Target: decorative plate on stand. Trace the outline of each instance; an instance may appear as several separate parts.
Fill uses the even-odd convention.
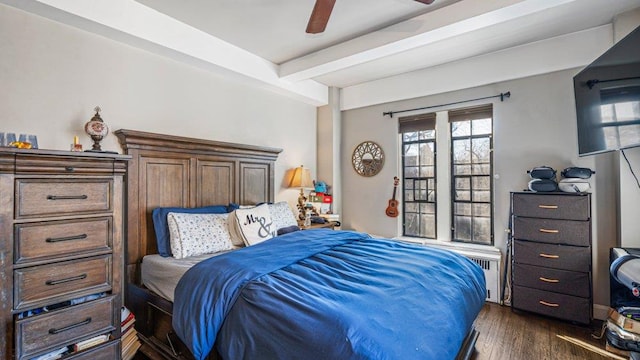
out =
[[[384,164],[384,153],[381,147],[377,143],[370,141],[365,141],[356,146],[352,156],[352,164],[355,171],[361,176],[370,177],[379,173]]]

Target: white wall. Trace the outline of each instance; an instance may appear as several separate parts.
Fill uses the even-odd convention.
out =
[[[315,173],[316,159],[316,108],[280,95],[226,80],[200,69],[186,65],[80,30],[0,4],[0,132],[30,133],[38,136],[40,148],[68,150],[74,135],[78,135],[85,149],[90,148],[91,140],[83,131],[83,125],[93,116],[93,109],[97,104],[103,109],[102,118],[112,130],[123,128],[223,141],[284,148],[276,164],[276,200],[288,200],[293,206],[297,198],[297,189],[286,189],[283,176],[288,169],[303,164]],[[103,149],[122,152],[114,135],[109,135],[103,142]]]
[[[638,221],[638,214],[640,211],[640,186],[632,173],[632,169],[636,176],[640,176],[640,148],[634,148],[625,150],[629,163],[627,163],[622,153],[618,158],[619,164],[619,192],[618,196],[619,200],[619,246],[640,248],[640,221]],[[640,25],[640,9],[623,13],[615,19],[614,26],[614,35],[616,43],[631,31]]]
[[[634,148],[625,150],[624,151],[629,162],[628,164],[621,153],[619,157],[620,180],[619,187],[620,206],[619,217],[619,247],[640,248],[640,220],[638,222],[640,210],[640,186],[637,182],[640,177],[640,148]],[[635,174],[634,178],[632,171]]]
[[[392,118],[382,115],[383,111],[409,109],[430,106],[489,96],[509,91],[512,97],[502,102],[498,99],[492,99],[494,110],[494,173],[497,177],[494,181],[494,224],[495,244],[505,255],[509,212],[509,192],[526,189],[529,178],[526,171],[538,165],[547,165],[559,170],[572,166],[589,167],[601,173],[601,178],[592,178],[593,207],[594,299],[595,304],[608,304],[608,249],[615,245],[615,217],[612,223],[609,215],[615,212],[615,201],[600,201],[598,192],[601,186],[611,192],[611,176],[596,168],[597,157],[578,157],[575,107],[572,78],[580,69],[572,69],[431,96],[356,109],[343,112],[343,163],[342,170],[345,192],[343,196],[343,226],[388,237],[398,236],[401,218],[386,217],[384,211],[391,193],[393,176],[399,175],[399,138],[397,134],[397,115]],[[355,146],[366,139],[380,143],[385,153],[385,164],[380,174],[369,178],[360,177],[351,168],[350,156]],[[610,227],[599,225],[599,214],[607,220]],[[448,218],[450,213],[438,213],[439,218]],[[441,111],[448,107],[422,111]],[[614,199],[608,191],[605,199]],[[457,107],[469,106],[475,103],[466,103]]]

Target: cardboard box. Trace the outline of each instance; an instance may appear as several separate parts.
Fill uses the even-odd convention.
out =
[[[610,307],[609,314],[609,319],[614,323],[626,331],[636,334],[640,335],[640,321],[635,320],[625,317],[621,315],[614,309]]]
[[[320,204],[320,214],[324,214],[328,213],[331,209],[331,204],[329,203],[324,203],[324,202]]]
[[[316,194],[311,193],[308,198],[308,201],[312,203],[328,203],[328,204],[332,203],[332,197],[333,196],[320,193],[314,193]]]
[[[630,351],[617,348],[611,344],[610,344],[608,340],[606,343],[605,350],[611,353],[625,357],[629,357],[630,355]]]
[[[320,215],[328,221],[340,221],[340,215],[338,214],[328,214],[324,213],[326,214],[322,214]]]

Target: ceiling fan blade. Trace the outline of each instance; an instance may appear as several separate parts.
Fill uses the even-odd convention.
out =
[[[415,1],[428,5],[434,2],[436,0],[415,0]]]
[[[316,1],[307,26],[306,32],[312,34],[320,33],[324,31],[328,22],[330,16],[336,0],[316,0]]]

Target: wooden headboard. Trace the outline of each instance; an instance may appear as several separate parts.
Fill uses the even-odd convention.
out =
[[[241,204],[253,204],[274,200],[274,169],[276,158],[283,149],[221,142],[122,129],[114,133],[117,137],[125,153],[132,156],[126,178],[127,207],[126,226],[126,253],[127,279],[129,283],[140,284],[139,264],[145,255],[158,253],[151,214],[155,207],[196,207],[234,203]]]

